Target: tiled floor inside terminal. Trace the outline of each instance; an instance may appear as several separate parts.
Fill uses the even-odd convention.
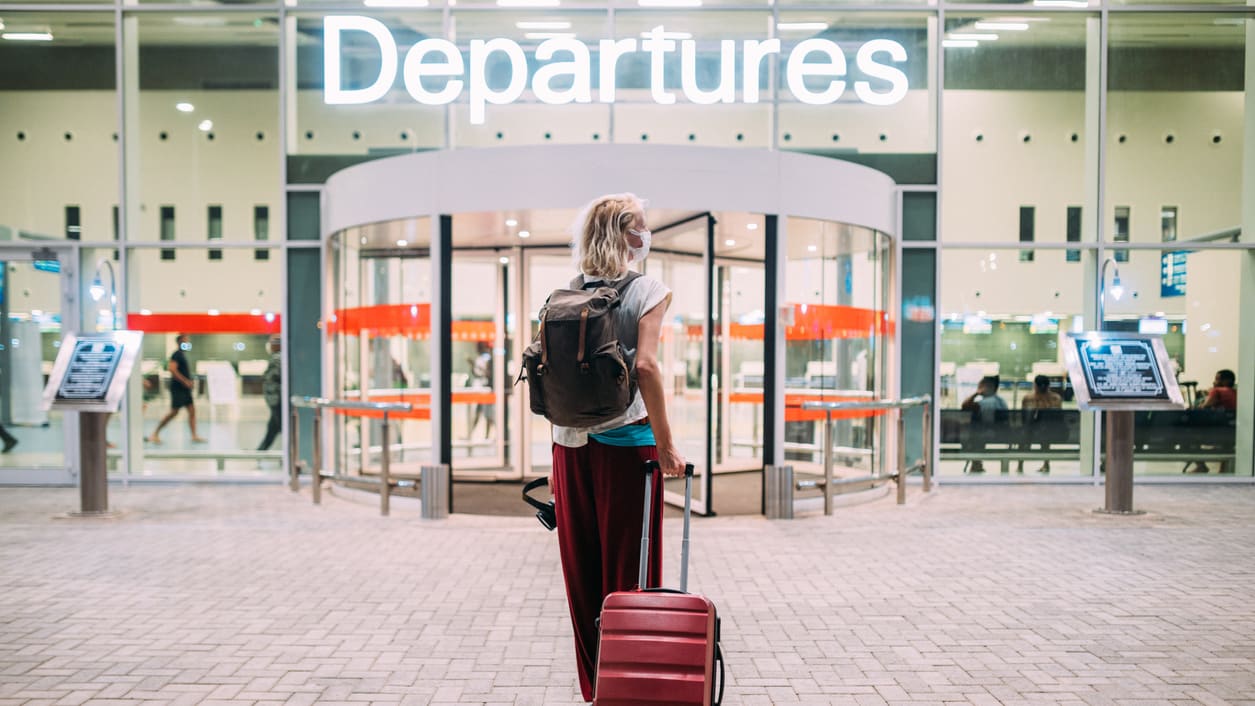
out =
[[[110,503],[123,514],[112,520],[60,519],[57,514],[77,508],[77,493],[67,489],[4,489],[0,503],[0,704],[578,704],[555,538],[530,518],[458,515],[426,522],[405,506],[383,519],[373,505],[330,495],[319,506],[278,486],[114,486]],[[791,521],[723,517],[695,520],[691,588],[714,597],[723,617],[729,704],[1177,704],[1255,704],[1255,488],[1138,486],[1136,498],[1148,514],[1132,518],[1096,515],[1101,487],[950,487],[927,499],[914,487],[907,507],[894,506],[892,496]],[[667,522],[668,576],[676,578],[679,522]]]

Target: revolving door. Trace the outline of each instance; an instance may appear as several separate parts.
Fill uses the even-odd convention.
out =
[[[760,511],[764,465],[787,462],[802,470],[822,466],[822,417],[801,407],[807,401],[894,396],[892,281],[894,245],[889,220],[855,216],[847,222],[827,213],[781,217],[777,212],[736,209],[723,197],[705,196],[698,209],[677,206],[642,190],[654,241],[643,271],[673,291],[659,349],[669,416],[679,451],[695,465],[694,508],[700,513]],[[393,203],[379,212],[393,218],[324,217],[328,301],[323,316],[330,369],[323,374],[325,396],[411,403],[414,410],[391,418],[392,473],[416,474],[422,465],[447,462],[453,471],[455,511],[476,512],[458,503],[458,483],[514,483],[549,474],[552,440],[548,422],[528,410],[526,382],[516,383],[522,351],[538,332],[538,311],[553,288],[565,286],[577,271],[571,253],[572,228],[589,188],[541,198],[483,195],[433,215],[404,215],[407,207]],[[375,473],[381,452],[381,420],[349,413],[337,416],[324,453],[342,474]],[[890,440],[876,417],[841,420],[837,429],[841,463],[859,475],[882,469]],[[683,499],[668,486],[669,502]],[[418,155],[380,162],[421,159]]]

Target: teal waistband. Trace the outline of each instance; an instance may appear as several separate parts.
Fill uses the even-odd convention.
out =
[[[651,426],[647,424],[630,424],[595,434],[590,434],[589,438],[606,445],[624,447],[655,446],[656,442]]]

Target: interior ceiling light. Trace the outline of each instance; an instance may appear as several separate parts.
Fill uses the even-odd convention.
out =
[[[986,31],[1026,31],[1029,27],[1028,22],[1012,21],[977,21],[974,25],[975,29]]]
[[[778,31],[823,31],[829,28],[829,23],[825,22],[777,22],[776,27]]]
[[[399,247],[407,247],[408,245],[409,244],[407,240],[402,239],[396,241],[396,245]]]
[[[194,111],[194,105],[190,103],[186,102],[178,102],[175,107],[180,112],[189,113]]]
[[[687,32],[675,32],[667,31],[664,36],[668,39],[677,39],[679,40],[692,39],[692,34]],[[647,39],[653,36],[651,32],[641,32],[640,36]]]
[[[381,8],[403,8],[428,7],[429,3],[428,0],[363,0],[364,7]]]
[[[511,218],[505,221],[505,225],[508,227],[514,227],[518,225],[518,220]]]
[[[755,230],[759,227],[757,223],[751,222],[752,223],[747,223],[746,228],[747,226],[747,230]]]
[[[11,41],[52,41],[53,39],[51,32],[7,32],[0,34],[0,38]]]
[[[558,7],[560,4],[560,0],[495,0],[498,7]]]
[[[998,35],[990,33],[964,33],[956,32],[948,35],[948,39],[959,40],[986,41],[993,41],[998,39]]]
[[[816,245],[808,245],[807,248],[808,252],[816,252],[818,248],[817,247]]]
[[[503,256],[499,257],[499,263],[502,264],[509,264],[510,260],[510,258],[506,256]]]
[[[571,22],[567,21],[520,21],[516,23],[516,27],[521,30],[538,30],[542,31],[563,30],[567,30],[571,28]]]
[[[207,119],[200,122],[198,126],[198,129],[205,132],[212,130],[213,124],[212,120]]]
[[[537,40],[560,39],[568,39],[576,37],[576,34],[572,32],[528,32],[523,35],[525,39]]]
[[[971,48],[979,46],[979,42],[972,40],[963,40],[945,39],[942,43],[944,48]]]
[[[517,237],[524,239],[530,238],[530,231],[524,230],[520,230]]]
[[[726,239],[725,242],[725,246],[726,246],[730,247],[735,246],[736,242],[735,240],[731,239]]]

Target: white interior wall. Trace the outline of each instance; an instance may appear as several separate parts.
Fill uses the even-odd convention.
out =
[[[130,256],[132,269],[130,310],[134,312],[144,308],[156,313],[205,313],[210,309],[216,309],[223,313],[247,313],[254,309],[270,312],[281,312],[283,303],[282,280],[282,259],[279,251],[271,251],[271,259],[264,261],[255,261],[253,248],[243,249],[222,249],[222,260],[210,261],[206,251],[199,249],[177,249],[174,261],[162,261],[158,249],[133,250]]]
[[[395,100],[361,105],[325,105],[320,91],[300,91],[296,99],[295,133],[291,140],[294,153],[325,154],[366,154],[372,149],[438,148],[444,144],[443,109],[417,105],[406,95],[395,96]],[[933,151],[936,143],[933,129],[921,129],[920,116],[929,114],[929,91],[912,91],[895,106],[880,107],[859,103],[843,103],[823,108],[796,103],[782,103],[779,107],[778,145],[791,148],[817,148],[900,153]],[[771,146],[771,103],[702,106],[686,103],[662,106],[651,102],[648,91],[620,90],[614,108],[614,132],[616,141],[760,148]],[[558,106],[521,102],[505,106],[489,106],[483,124],[471,125],[465,104],[451,107],[452,143],[456,148],[545,143],[566,144],[611,140],[611,107],[600,103]]]

